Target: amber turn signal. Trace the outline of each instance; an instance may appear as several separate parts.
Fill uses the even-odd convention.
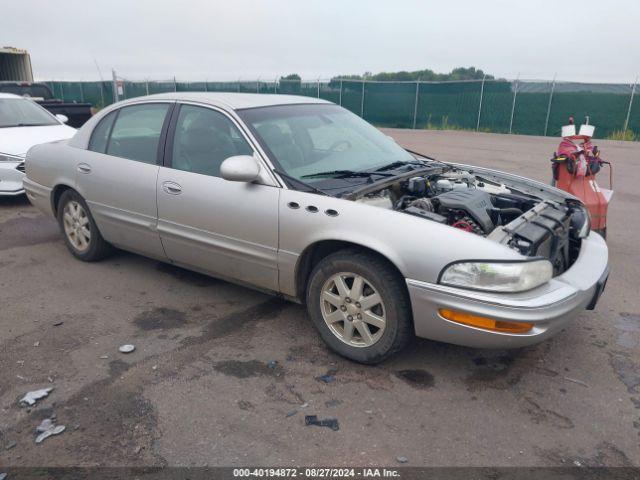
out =
[[[483,317],[457,311],[445,309],[440,309],[439,314],[446,319],[458,323],[488,330],[505,333],[513,333],[520,334],[529,332],[533,328],[533,324],[524,322],[515,322],[499,320]]]

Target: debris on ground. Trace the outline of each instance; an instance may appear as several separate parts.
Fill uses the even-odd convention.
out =
[[[341,400],[335,399],[330,399],[332,400],[325,401],[325,406],[328,407],[332,407],[340,405],[342,402]]]
[[[573,383],[589,388],[589,386],[586,382],[576,379],[575,379],[565,376],[564,379]]]
[[[54,387],[45,388],[28,392],[19,402],[31,406],[35,405],[38,400],[47,397]]]
[[[40,345],[40,341],[35,341],[37,342],[34,342],[33,346],[35,347],[39,347]]]
[[[310,405],[308,404],[310,403],[306,402],[302,404],[301,403],[300,408],[306,408]]]
[[[297,414],[299,412],[295,409],[288,412],[287,411],[286,418],[289,418]]]
[[[57,321],[59,322],[53,323],[54,328],[55,327],[60,326],[65,322],[61,321]]]
[[[0,473],[0,480],[4,480],[6,479],[7,475],[6,473]]]
[[[327,427],[335,431],[339,431],[339,424],[337,418],[318,419],[317,415],[305,415],[305,425],[308,426],[310,425],[322,427]]]
[[[267,367],[270,369],[274,369],[278,366],[278,362],[274,360],[273,361],[269,361],[267,364]]]
[[[110,357],[107,355],[104,355],[100,356],[100,359],[107,359]]]
[[[5,450],[10,450],[16,447],[17,445],[17,443],[15,442],[11,442],[5,446]]]
[[[135,346],[130,344],[126,344],[119,347],[119,351],[122,353],[130,353],[134,351],[135,350]]]
[[[67,428],[63,425],[55,425],[53,418],[45,418],[41,423],[36,429],[36,431],[38,434],[35,440],[36,444],[40,444],[42,442],[47,438],[53,435],[57,435],[63,432]]]
[[[408,462],[408,459],[406,457],[402,456],[398,456],[397,458],[396,456],[396,461],[399,463],[403,464]]]
[[[318,381],[325,383],[331,383],[335,381],[336,379],[335,374],[337,373],[337,369],[332,368],[328,370],[326,374],[316,377],[314,378]]]

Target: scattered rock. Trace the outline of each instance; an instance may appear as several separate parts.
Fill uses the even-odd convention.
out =
[[[267,367],[270,369],[274,369],[278,366],[278,362],[274,360],[273,361],[269,361],[267,364]]]
[[[316,377],[314,378],[318,381],[328,384],[334,382],[336,379],[335,375],[337,372],[337,370],[333,368],[328,370],[326,374]]]
[[[288,412],[287,411],[286,418],[289,418],[297,414],[299,412],[295,409]]]
[[[318,419],[317,415],[305,415],[305,425],[308,426],[313,425],[311,426],[327,427],[335,431],[339,431],[339,423],[336,418]]]
[[[16,447],[17,445],[17,443],[15,442],[11,442],[5,446],[5,450],[10,450]]]
[[[336,399],[332,399],[325,402],[325,404],[326,407],[332,407],[340,405],[343,402],[340,400]]]
[[[573,383],[575,383],[579,385],[581,385],[588,388],[589,386],[586,382],[576,379],[571,378],[566,376],[564,376],[564,379]]]
[[[408,462],[408,459],[406,457],[402,456],[398,456],[397,458],[396,456],[396,461],[399,463],[403,464]]]
[[[55,425],[54,421],[50,418],[45,418],[41,423],[36,429],[37,436],[35,440],[36,444],[39,444],[49,437],[55,435],[62,433],[66,428],[64,425]]]
[[[21,400],[20,398],[20,403],[22,403],[31,406],[35,405],[38,400],[47,397],[54,387],[49,387],[45,388],[28,392]]]
[[[53,326],[56,327],[63,325],[64,322],[63,321],[59,321],[55,323],[53,323]]]
[[[135,350],[135,346],[130,344],[126,344],[121,346],[120,346],[118,350],[122,353],[127,354],[132,352]]]
[[[35,347],[39,347],[40,345],[40,341],[35,341],[37,342],[34,342],[33,346]]]

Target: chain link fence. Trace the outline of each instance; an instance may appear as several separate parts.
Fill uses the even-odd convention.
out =
[[[640,141],[640,101],[636,94],[637,84],[610,84],[546,81],[514,80],[486,80],[435,82],[386,82],[343,79],[304,81],[298,80],[214,82],[208,81],[186,82],[173,80],[164,81],[122,81],[120,100],[157,93],[194,91],[255,93],[264,94],[290,94],[322,98],[341,105],[375,125],[386,127],[422,129],[474,130],[486,132],[557,136],[561,126],[567,123],[569,116],[574,116],[578,124],[588,115],[590,123],[596,125],[598,137]],[[74,82],[48,81],[56,97],[67,101],[88,102],[98,108],[111,104],[114,98],[113,82]]]

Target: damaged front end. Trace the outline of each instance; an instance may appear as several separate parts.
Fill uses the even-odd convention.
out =
[[[578,199],[534,181],[487,169],[448,165],[424,174],[400,178],[394,182],[387,182],[378,189],[368,188],[354,194],[353,200],[419,217],[482,236],[511,248],[528,257],[545,258],[553,264],[554,276],[563,273],[574,263],[580,251],[581,240],[589,234],[590,226],[588,214],[584,206]]]

